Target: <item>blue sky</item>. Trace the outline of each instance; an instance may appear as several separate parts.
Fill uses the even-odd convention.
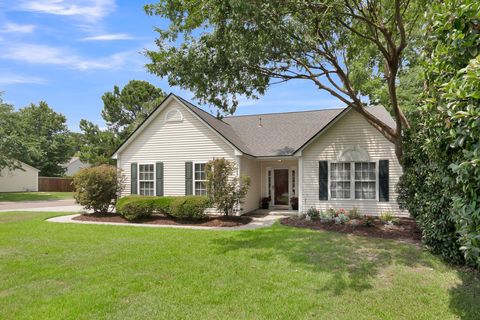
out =
[[[173,92],[191,100],[194,94],[176,87],[170,87],[165,79],[161,79],[148,73],[144,66],[148,61],[141,53],[145,48],[154,49],[155,32],[154,25],[161,28],[168,26],[168,21],[155,17],[150,17],[143,13],[143,5],[152,1],[80,0],[5,0],[0,2],[0,91],[4,91],[4,100],[20,108],[32,102],[45,101],[55,110],[67,116],[69,129],[78,131],[78,124],[81,119],[89,119],[103,128],[104,124],[100,114],[102,106],[101,96],[104,92],[111,91],[114,85],[124,86],[131,79],[146,80],[168,92]],[[326,93],[318,91],[309,81],[294,81],[273,86],[266,95],[257,100],[242,100],[236,114],[244,114],[291,111],[338,107],[342,104]],[[212,107],[202,106],[205,110],[214,111]]]

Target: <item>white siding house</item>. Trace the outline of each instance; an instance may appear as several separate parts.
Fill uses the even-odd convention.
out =
[[[192,169],[216,157],[236,160],[234,148],[220,137],[199,118],[187,108],[176,100],[173,99],[155,115],[155,120],[148,123],[140,134],[121,150],[117,158],[117,167],[121,169],[126,179],[126,187],[122,194],[126,195],[131,193],[132,179],[132,163],[136,164],[138,169],[137,192],[143,194],[147,194],[147,186],[151,195],[157,194],[155,179],[157,168],[156,163],[163,163],[163,196],[178,196],[185,195],[186,189],[186,182],[185,173],[186,163],[192,163]],[[152,174],[146,174],[145,170],[152,169]],[[197,181],[193,174],[193,185]]]
[[[13,170],[3,169],[0,173],[0,192],[17,192],[38,191],[38,176],[39,170],[27,164],[20,162],[22,169],[17,169]]]
[[[239,174],[250,177],[251,183],[249,191],[241,207],[241,214],[259,209],[262,198],[270,198],[270,206],[277,209],[292,209],[293,203],[298,202],[300,212],[305,212],[312,207],[323,210],[330,208],[347,210],[355,207],[365,214],[379,214],[386,211],[399,215],[409,214],[399,209],[397,201],[396,185],[402,173],[402,169],[395,155],[394,146],[359,114],[349,108],[329,109],[313,111],[225,117],[218,119],[181,98],[171,93],[117,150],[113,157],[127,179],[123,195],[134,194],[165,196],[206,195],[204,165],[213,158],[225,158],[236,162]],[[369,107],[370,112],[394,129],[395,123],[384,107]]]
[[[81,169],[90,167],[90,164],[83,162],[78,158],[80,157],[72,157],[68,162],[62,165],[66,170],[65,173],[66,176],[72,176],[74,175]]]

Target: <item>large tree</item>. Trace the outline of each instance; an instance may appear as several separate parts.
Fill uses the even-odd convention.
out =
[[[114,162],[110,157],[120,143],[120,141],[113,131],[107,129],[102,131],[99,126],[87,120],[83,119],[80,122],[80,128],[83,134],[82,137],[82,143],[79,154],[82,161],[95,165],[106,164],[113,164]]]
[[[112,154],[122,141],[126,139],[134,130],[166,96],[162,90],[145,81],[135,80],[131,80],[121,89],[117,86],[114,87],[112,92],[106,92],[102,97],[103,104],[102,117],[107,124],[107,128],[103,130],[93,123],[87,120],[81,120],[80,127],[83,133],[83,144],[80,150],[80,158],[84,161],[94,164],[105,164],[114,162],[110,158]]]
[[[106,92],[102,97],[104,105],[102,112],[102,117],[106,122],[109,129],[113,131],[122,139],[129,135],[150,113],[166,96],[164,92],[160,89],[151,84],[146,81],[136,80],[130,80],[121,90],[118,86],[114,86],[113,92]]]
[[[17,112],[17,119],[18,141],[21,152],[18,154],[17,159],[35,167],[40,170],[40,175],[47,176],[61,176],[65,170],[61,165],[67,161],[71,156],[73,152],[73,148],[70,142],[69,135],[70,134],[66,124],[66,117],[62,114],[56,112],[49,107],[47,103],[42,101],[38,105],[33,103],[29,106],[21,109]]]
[[[16,118],[17,116],[14,110],[13,106],[3,102],[2,96],[2,92],[0,92],[0,175],[3,168],[14,169],[18,167],[17,157],[20,152],[20,148],[18,139],[17,134],[18,134]]]
[[[419,26],[424,9],[422,0],[302,0],[201,0],[193,2],[188,0],[165,0],[145,7],[147,13],[169,19],[171,24],[165,29],[156,28],[159,33],[158,50],[147,50],[146,53],[151,60],[148,69],[157,76],[168,77],[169,83],[191,90],[201,102],[215,104],[222,112],[233,113],[237,105],[239,96],[257,98],[264,93],[270,85],[295,79],[312,81],[318,89],[326,91],[361,114],[390,141],[395,144],[398,158],[402,157],[402,130],[410,126],[400,104],[397,90],[399,72],[409,66],[406,53],[411,35]],[[396,128],[392,128],[369,112],[368,103],[382,101],[391,111],[396,122]]]

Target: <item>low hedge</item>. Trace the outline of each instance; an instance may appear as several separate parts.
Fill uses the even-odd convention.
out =
[[[206,217],[205,211],[209,206],[209,200],[207,197],[197,196],[187,196],[183,197],[176,197],[172,202],[170,208],[170,215],[177,218],[182,219],[192,219],[197,220],[202,219]]]
[[[169,214],[171,204],[175,197],[166,197],[144,196],[125,196],[127,197],[120,198],[117,202],[116,208],[116,212],[121,215],[125,218],[129,220],[134,220],[139,218],[151,216],[153,213]]]
[[[182,219],[200,219],[205,218],[205,209],[208,208],[209,202],[207,197],[195,196],[163,197],[131,195],[121,198],[117,201],[116,208],[116,212],[128,220],[133,220],[150,216],[155,213],[165,214]]]

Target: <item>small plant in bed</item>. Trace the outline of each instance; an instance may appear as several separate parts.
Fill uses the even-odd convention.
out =
[[[320,216],[320,211],[315,208],[312,207],[308,209],[306,215],[307,220],[318,220]]]
[[[332,210],[327,210],[325,211],[321,211],[320,214],[319,218],[322,223],[329,223],[333,221],[334,221],[335,216]]]
[[[361,219],[361,214],[359,209],[355,207],[353,207],[348,213],[349,218],[352,220],[357,220]]]
[[[348,216],[347,215],[343,213],[340,213],[334,218],[335,224],[344,224],[350,220]]]
[[[399,223],[399,219],[396,217],[390,212],[382,212],[379,217],[380,221],[385,225],[388,226],[392,226]]]
[[[367,227],[373,227],[375,223],[375,220],[373,216],[368,215],[364,215],[363,220],[363,225]]]

